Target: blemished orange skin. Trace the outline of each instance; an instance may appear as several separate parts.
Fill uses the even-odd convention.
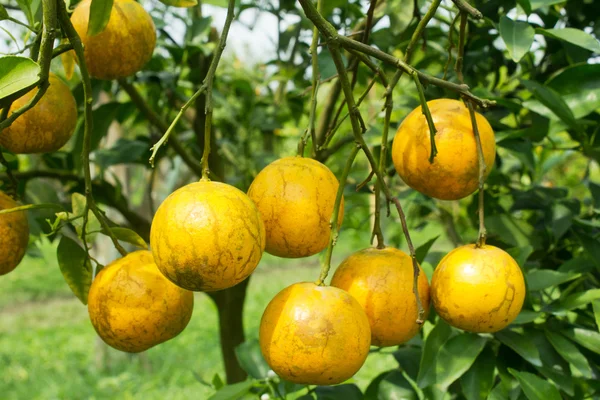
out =
[[[0,275],[4,275],[14,270],[19,264],[23,258],[27,248],[29,237],[29,227],[26,212],[21,211],[4,214],[0,214]],[[0,210],[10,209],[20,206],[13,199],[4,193],[0,191]]]
[[[478,248],[474,245],[466,245],[454,249],[441,260],[436,269],[432,278],[431,294],[434,307],[441,318],[451,325],[469,332],[481,333],[498,331],[509,325],[518,316],[523,304],[526,290],[522,271],[514,259],[502,249],[489,245]]]
[[[337,269],[330,284],[344,290],[351,294],[364,309],[369,319],[371,330],[371,344],[375,346],[395,346],[406,342],[418,333],[420,325],[416,323],[418,316],[418,307],[413,291],[413,266],[411,257],[402,251],[391,247],[387,247],[383,249],[369,248],[354,253],[344,260]],[[425,312],[424,319],[429,315],[429,285],[424,272],[420,269],[418,284],[419,296]]]
[[[443,200],[458,200],[471,194],[477,189],[479,169],[477,147],[468,110],[461,101],[446,99],[440,99],[427,102],[436,128],[435,142],[438,152],[433,163],[429,162],[431,148],[430,131],[420,106],[413,110],[401,124],[394,138],[392,149],[392,159],[397,172],[408,186],[428,196]],[[495,137],[491,126],[482,114],[476,113],[477,125],[480,135],[486,168],[486,177],[490,172],[495,162]]]
[[[273,255],[286,258],[295,258],[311,256],[320,252],[327,246],[330,236],[330,221],[332,216],[339,183],[334,174],[323,164],[312,159],[299,157],[287,157],[275,161],[264,168],[255,178],[248,191],[249,197],[255,202],[265,224],[266,234],[266,251]],[[338,220],[338,227],[342,224],[344,203],[342,198]]]
[[[0,132],[0,145],[16,154],[46,153],[56,151],[66,144],[73,134],[77,123],[77,109],[76,102],[68,86],[58,77],[51,73],[49,77],[49,85],[46,92],[35,106],[16,119],[11,126]],[[10,114],[28,103],[39,89],[35,89],[14,101],[10,109]]]
[[[280,292],[272,299],[265,310],[260,324],[259,341],[263,356],[274,372],[284,379],[298,384],[329,385],[340,383],[352,377],[363,365],[369,352],[371,335],[368,318],[359,303],[346,292],[335,287],[319,286],[313,283],[304,282],[291,285]]]
[[[115,0],[113,6],[108,24],[102,32],[91,37],[87,35],[91,0],[83,0],[76,8],[71,17],[71,22],[81,38],[84,48],[84,56],[90,75],[99,79],[109,80],[126,77],[135,74],[151,59],[156,43],[156,35],[155,26],[150,15],[140,4],[132,0]]]
[[[172,193],[159,207],[154,217],[151,228],[151,244],[153,254],[159,269],[165,276],[180,287],[195,291],[215,291],[232,287],[245,279],[254,271],[260,260],[265,246],[265,229],[259,213],[254,204],[245,193],[234,187],[220,182],[200,181],[185,186]]]
[[[141,352],[175,337],[184,330],[191,318],[193,309],[193,293],[174,285],[159,272],[150,251],[142,250],[131,253],[111,263],[99,272],[92,284],[88,298],[88,311],[92,324],[100,337],[109,345],[118,350],[133,353]]]

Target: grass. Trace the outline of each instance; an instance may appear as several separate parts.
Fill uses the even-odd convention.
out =
[[[216,308],[208,297],[201,293],[195,294],[195,305],[192,320],[184,332],[174,339],[147,351],[143,356],[133,356],[111,349],[99,340],[87,316],[87,309],[72,294],[63,280],[56,262],[54,245],[47,244],[39,249],[37,258],[28,255],[16,270],[0,279],[0,397],[5,400],[20,399],[207,399],[214,391],[199,382],[195,375],[210,383],[215,373],[224,376],[218,337],[218,324]],[[290,284],[304,280],[313,281],[318,275],[318,259],[283,260],[266,255],[250,281],[245,310],[245,326],[248,339],[256,338],[261,315],[268,302],[280,290]],[[355,377],[355,382],[364,390],[370,381],[383,371],[394,368],[398,365],[390,354],[374,353]]]

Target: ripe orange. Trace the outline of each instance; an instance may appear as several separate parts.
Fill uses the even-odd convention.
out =
[[[280,377],[291,382],[303,384],[326,385],[341,383],[355,374],[363,364],[369,352],[371,337],[368,318],[359,303],[346,292],[335,287],[318,286],[313,283],[304,282],[291,285],[276,295],[266,308],[261,321],[259,339],[262,352],[268,364]]]
[[[151,228],[151,239],[152,251],[159,269],[166,277],[180,287],[195,291],[215,291],[232,287],[245,279],[253,272],[260,261],[265,244],[265,232],[263,223],[255,206],[245,193],[232,186],[220,182],[200,181],[181,188],[170,195],[159,207],[154,217]]]
[[[427,102],[437,131],[435,141],[438,152],[433,163],[429,162],[431,148],[429,128],[420,106],[413,110],[401,124],[394,138],[392,149],[392,158],[397,172],[407,185],[424,194],[442,200],[458,200],[471,194],[478,188],[478,156],[476,143],[468,110],[462,102],[449,99],[440,99]],[[493,166],[495,158],[495,143],[494,132],[485,117],[476,112],[476,119],[488,174]]]
[[[156,35],[154,23],[151,17],[140,4],[132,0],[115,0],[107,26],[101,33],[90,37],[87,33],[88,29],[91,0],[83,0],[76,8],[71,17],[72,22],[83,43],[85,60],[91,76],[100,79],[110,80],[129,76],[134,74],[141,69],[151,58],[156,44]]]
[[[383,249],[369,248],[357,252],[351,255],[343,261],[336,271],[331,281],[331,285],[349,292],[363,307],[369,319],[371,330],[371,344],[377,346],[392,346],[401,344],[411,339],[420,330],[420,325],[416,323],[418,316],[418,309],[416,300],[413,293],[413,266],[411,257],[402,251],[391,247],[387,247]],[[426,318],[429,312],[429,285],[425,274],[421,268],[418,283],[419,294]]]
[[[4,275],[14,270],[21,261],[25,254],[29,238],[29,227],[26,212],[21,211],[5,214],[0,214],[0,275]],[[11,209],[20,205],[7,195],[0,191],[0,210]]]
[[[53,152],[59,150],[70,138],[73,134],[77,123],[77,111],[76,102],[68,86],[58,77],[51,73],[49,77],[49,86],[45,94],[36,105],[14,121],[12,125],[0,133],[0,144],[13,153],[20,154]],[[38,90],[34,89],[18,99],[14,101],[10,109],[11,113],[28,103]]]
[[[143,351],[173,338],[183,331],[191,318],[193,307],[193,293],[178,287],[165,278],[158,270],[150,251],[136,251],[113,262],[100,271],[93,282],[88,297],[88,311],[92,324],[100,337],[109,345],[119,350],[134,353]]]
[[[440,316],[451,325],[464,330],[477,333],[498,331],[509,325],[518,316],[523,304],[526,290],[523,275],[520,268],[514,259],[502,249],[489,245],[479,248],[474,245],[466,245],[453,250],[442,259],[436,269],[432,278],[431,294],[434,307]]]
[[[330,234],[330,224],[339,183],[333,173],[324,165],[312,159],[299,157],[286,157],[269,164],[255,178],[248,191],[249,197],[255,202],[265,224],[266,234],[266,252],[280,257],[293,258],[310,256],[320,252],[328,245]],[[343,222],[343,201],[342,200],[338,222],[338,227]]]

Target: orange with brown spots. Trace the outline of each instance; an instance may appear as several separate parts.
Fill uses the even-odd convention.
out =
[[[369,352],[371,335],[367,316],[358,302],[346,292],[335,287],[319,286],[313,283],[304,282],[291,285],[276,295],[266,308],[261,321],[259,337],[261,350],[269,366],[283,379],[299,384],[328,385],[340,383],[350,378],[361,368]]]
[[[0,214],[0,275],[4,275],[14,270],[22,260],[27,248],[29,237],[29,227],[26,212],[21,211],[4,214]],[[10,209],[20,206],[13,199],[4,193],[0,191],[0,210]]]
[[[136,251],[111,263],[99,272],[92,284],[88,298],[88,310],[92,324],[100,337],[109,345],[119,350],[132,353],[141,352],[175,337],[185,329],[192,315],[193,307],[193,293],[174,285],[159,272],[150,251]]]
[[[77,111],[76,102],[68,86],[58,77],[51,73],[49,77],[49,86],[45,94],[35,106],[16,119],[11,126],[0,132],[0,144],[10,151],[16,154],[45,153],[57,151],[70,139],[74,132],[77,121]],[[10,109],[11,113],[28,103],[39,89],[35,89],[14,101]]]
[[[245,279],[254,271],[260,260],[265,246],[265,229],[257,209],[245,193],[234,187],[220,182],[200,181],[183,187],[171,194],[159,207],[154,217],[151,228],[151,241],[152,251],[159,269],[169,279],[180,287],[195,291],[215,291],[232,287]]]
[[[392,149],[392,159],[397,172],[407,185],[424,194],[442,200],[458,200],[471,194],[478,188],[478,155],[469,112],[462,102],[449,99],[439,99],[427,102],[436,128],[435,142],[438,152],[433,163],[429,162],[431,148],[429,128],[420,106],[413,110],[401,124],[394,138]],[[495,162],[495,143],[494,132],[485,117],[476,112],[476,119],[482,145],[488,175]]]
[[[418,307],[413,291],[413,266],[411,257],[402,251],[391,247],[387,247],[383,249],[369,248],[356,252],[344,260],[337,269],[330,284],[344,290],[351,294],[365,310],[371,326],[371,344],[377,346],[395,346],[406,342],[419,332],[420,325],[416,323],[418,316]],[[429,286],[427,278],[421,268],[418,283],[419,293],[426,319],[429,313]]]
[[[132,0],[115,0],[113,6],[108,24],[102,32],[93,36],[88,36],[87,32],[88,28],[91,0],[83,0],[76,8],[71,17],[72,22],[83,43],[85,60],[91,76],[100,79],[110,80],[129,76],[134,74],[141,69],[151,58],[156,44],[156,35],[154,23],[151,17],[140,4]]]
[[[434,307],[439,315],[448,323],[453,326],[464,330],[478,333],[499,331],[509,325],[518,316],[523,304],[526,290],[522,271],[514,259],[502,249],[489,245],[478,248],[474,245],[466,245],[455,249],[446,255],[440,262],[436,269],[432,278],[431,294]]]
[[[299,157],[286,157],[269,164],[255,178],[248,191],[249,197],[255,202],[265,224],[266,234],[266,252],[281,257],[292,258],[307,257],[320,252],[327,246],[330,235],[330,224],[339,183],[334,174],[324,165],[312,159]],[[338,221],[338,227],[343,222],[343,198]]]

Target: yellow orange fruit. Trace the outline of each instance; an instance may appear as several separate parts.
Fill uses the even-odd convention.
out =
[[[172,193],[159,207],[154,217],[151,228],[151,244],[153,254],[159,269],[165,276],[180,287],[195,291],[215,291],[232,287],[245,279],[253,272],[260,261],[265,244],[265,229],[257,209],[245,193],[232,186],[220,182],[200,181],[183,187]]]
[[[11,126],[0,132],[0,145],[17,154],[44,153],[57,151],[70,139],[74,132],[77,121],[77,109],[76,102],[68,86],[58,77],[51,73],[49,77],[49,85],[46,92],[35,106],[17,118]],[[10,114],[28,103],[39,89],[34,89],[25,95],[14,101],[10,109]]]
[[[392,346],[405,343],[418,333],[420,326],[417,322],[418,316],[418,308],[416,299],[413,292],[413,266],[411,257],[402,251],[391,247],[381,249],[369,248],[354,253],[344,260],[337,269],[330,284],[344,290],[351,294],[364,309],[369,319],[371,330],[371,344],[377,346]],[[418,281],[419,296],[425,313],[423,318],[426,319],[429,312],[429,285],[425,274],[421,268]]]
[[[514,259],[502,249],[489,245],[478,248],[474,245],[467,245],[451,250],[439,263],[432,278],[431,295],[434,307],[439,315],[451,325],[464,330],[478,333],[499,331],[509,325],[518,316],[523,304],[526,290],[522,271]]]
[[[392,159],[397,172],[407,185],[424,194],[442,200],[457,200],[472,194],[478,187],[479,164],[476,143],[469,112],[462,102],[449,99],[440,99],[427,102],[436,128],[435,142],[438,152],[433,163],[429,162],[431,150],[430,131],[420,106],[413,110],[404,120],[397,131],[392,145]],[[495,140],[492,128],[484,116],[476,112],[476,119],[488,175],[495,162]]]
[[[100,337],[109,345],[119,350],[134,353],[143,351],[173,338],[183,331],[192,316],[193,306],[193,293],[176,286],[160,273],[150,251],[136,251],[111,263],[100,271],[94,280],[90,289],[88,299],[88,311],[92,324]]]
[[[132,0],[115,0],[113,6],[108,23],[102,32],[93,36],[88,36],[89,17],[91,0],[83,0],[76,8],[71,18],[74,27],[81,38],[84,48],[84,56],[90,75],[99,79],[109,80],[126,77],[135,74],[151,59],[156,43],[156,33],[154,24],[151,17],[140,4]]]
[[[0,275],[6,274],[14,270],[21,261],[25,254],[29,238],[29,227],[26,212],[21,211],[4,214],[0,214]],[[4,193],[0,191],[0,210],[10,209],[20,206],[13,199]]]
[[[353,376],[363,364],[369,352],[371,337],[368,318],[359,303],[346,292],[335,287],[319,286],[313,283],[304,282],[294,284],[279,292],[268,305],[261,320],[259,338],[262,353],[270,367],[283,379],[300,384],[329,385],[343,382]]]
[[[248,191],[249,197],[255,202],[265,224],[266,234],[266,252],[280,257],[293,258],[310,256],[320,252],[327,246],[330,235],[330,224],[339,183],[333,173],[324,165],[312,159],[299,157],[286,157],[269,164],[255,178]],[[343,218],[343,198],[337,224],[341,225]]]

